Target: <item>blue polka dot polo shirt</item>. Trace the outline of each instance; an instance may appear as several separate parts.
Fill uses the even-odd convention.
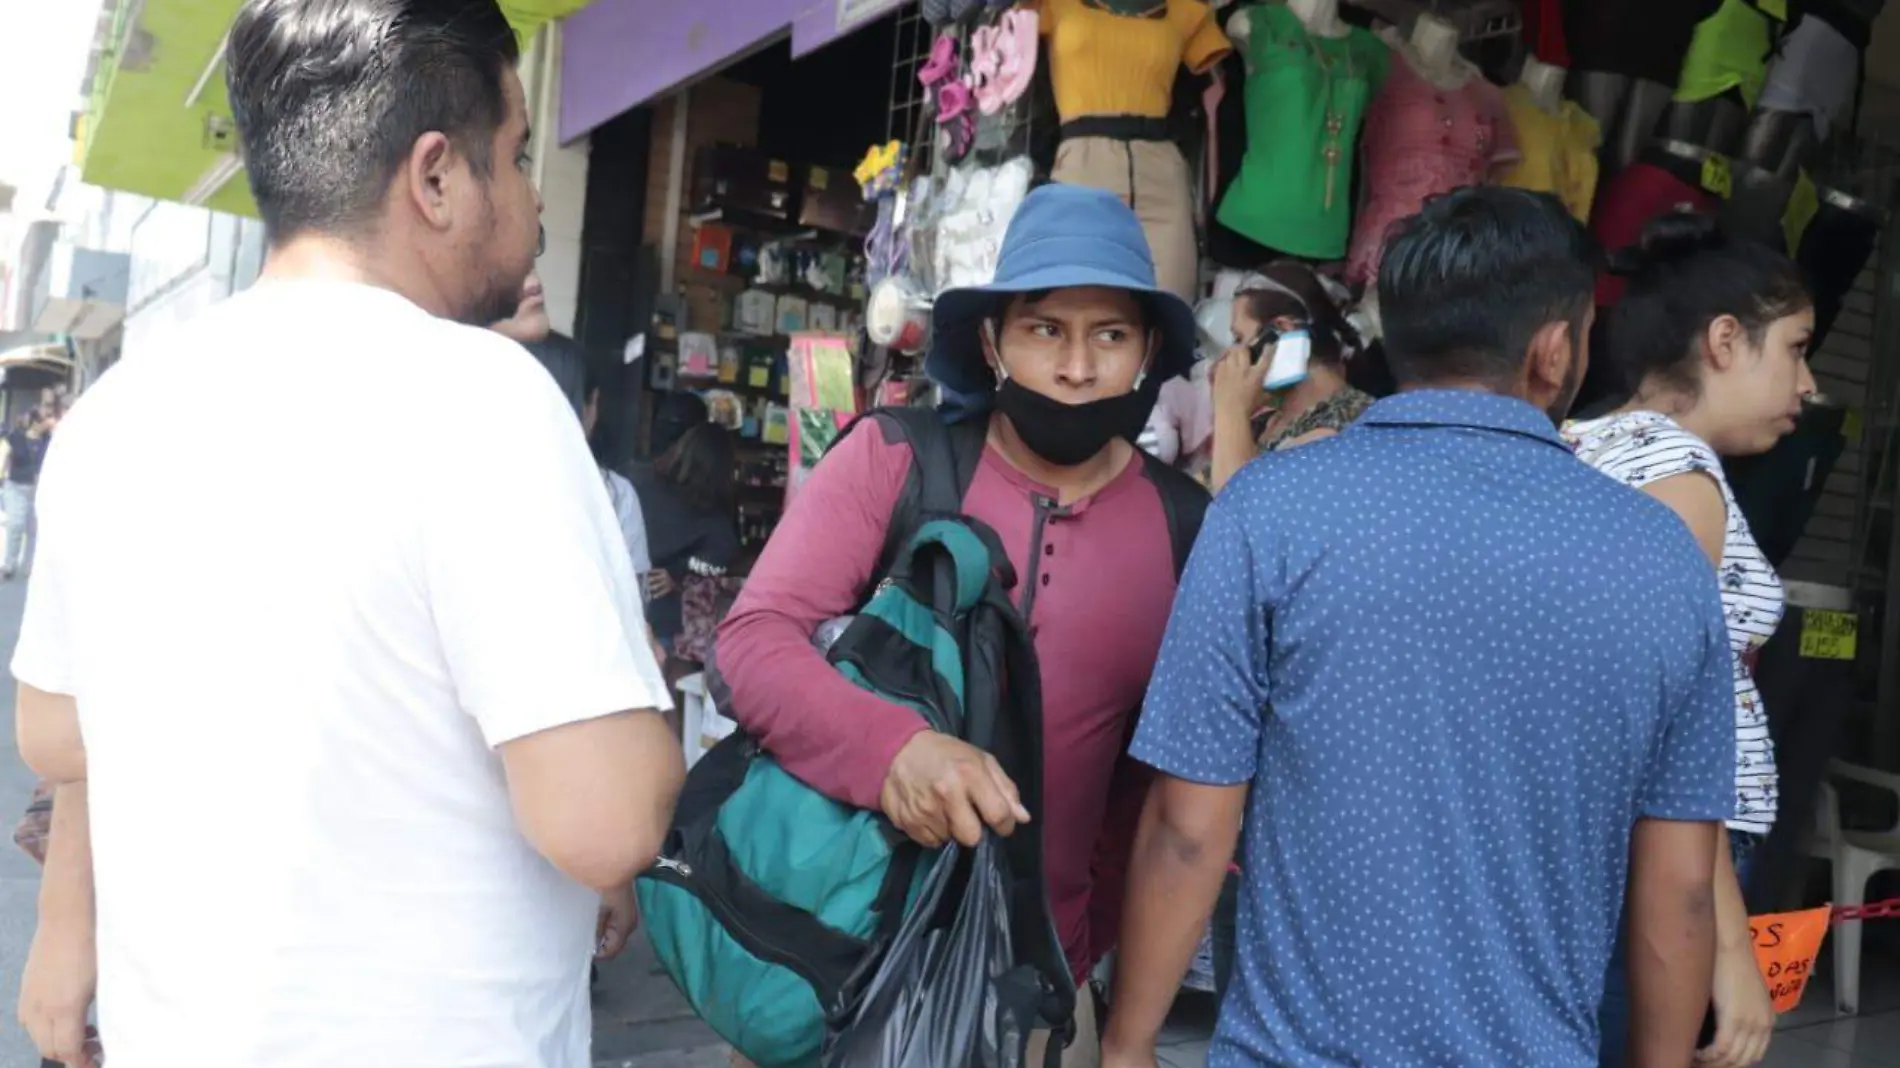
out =
[[[1597,1008],[1624,892],[1631,827],[1638,817],[1717,821],[1730,814],[1734,784],[1731,662],[1719,594],[1706,558],[1668,508],[1578,462],[1542,413],[1517,400],[1478,392],[1422,391],[1382,400],[1341,436],[1252,463],[1212,506],[1182,584],[1132,752],[1180,780],[1248,785],[1236,970],[1209,1058],[1210,1068],[1297,1066],[1588,1068],[1597,1064]]]

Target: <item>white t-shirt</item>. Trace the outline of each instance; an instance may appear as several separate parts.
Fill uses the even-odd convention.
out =
[[[590,1061],[589,971],[598,896],[560,875],[516,830],[496,745],[551,727],[668,701],[647,644],[622,533],[570,405],[526,351],[495,334],[438,320],[390,291],[337,283],[266,281],[136,352],[77,403],[47,461],[39,514],[43,541],[13,671],[31,686],[75,696],[88,754],[97,889],[100,1029],[114,1068],[448,1068],[584,1068]]]
[[[1734,663],[1736,707],[1736,807],[1728,827],[1761,836],[1770,832],[1778,810],[1778,769],[1767,716],[1751,670],[1759,651],[1773,635],[1783,615],[1785,599],[1782,582],[1759,547],[1729,485],[1720,459],[1708,444],[1663,413],[1638,410],[1567,424],[1563,432],[1581,460],[1637,490],[1666,478],[1698,472],[1715,479],[1728,513],[1718,578]]]

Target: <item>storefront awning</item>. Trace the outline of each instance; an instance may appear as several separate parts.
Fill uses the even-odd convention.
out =
[[[85,120],[77,124],[77,157],[85,181],[102,187],[246,215],[256,214],[237,154],[238,144],[224,85],[224,35],[244,0],[146,0],[118,4],[92,84]],[[502,0],[501,5],[525,41],[546,22],[579,12],[589,0]]]
[[[596,0],[566,24],[562,49],[560,141],[573,141],[623,112],[693,80],[788,32],[794,58],[808,53],[905,5],[906,0],[633,0]]]
[[[75,365],[65,344],[49,343],[20,347],[0,353],[0,376],[10,369],[39,371],[58,374],[63,374],[72,370]]]

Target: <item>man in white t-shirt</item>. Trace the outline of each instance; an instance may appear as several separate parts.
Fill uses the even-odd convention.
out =
[[[29,988],[85,991],[95,887],[99,1026],[114,1068],[447,1068],[584,1068],[590,1061],[589,961],[601,940],[618,944],[630,928],[630,881],[657,853],[682,774],[679,746],[652,710],[668,703],[640,618],[632,568],[601,479],[567,400],[522,347],[482,327],[511,310],[534,257],[539,199],[527,175],[528,130],[514,35],[493,0],[250,0],[228,36],[228,87],[271,254],[260,283],[135,353],[75,406],[46,462],[40,500],[44,543],[15,660],[20,748],[29,765],[60,785]],[[42,1013],[29,995],[26,1024],[47,1055],[83,1065],[82,1020]],[[218,420],[178,420],[176,412],[209,408]],[[613,930],[596,929],[604,894]]]

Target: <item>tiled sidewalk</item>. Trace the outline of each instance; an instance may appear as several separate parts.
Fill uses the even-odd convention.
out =
[[[596,1068],[726,1068],[728,1053],[716,1036],[692,1015],[641,942],[622,959],[605,967],[596,1000]],[[1831,971],[1823,957],[1819,981],[1808,992],[1801,1008],[1785,1017],[1764,1068],[1900,1068],[1900,959],[1870,950],[1864,961],[1862,1013],[1855,1018],[1838,1019],[1832,1011]],[[1203,1068],[1215,1010],[1210,996],[1190,993],[1183,995],[1163,1036],[1162,1068]]]

